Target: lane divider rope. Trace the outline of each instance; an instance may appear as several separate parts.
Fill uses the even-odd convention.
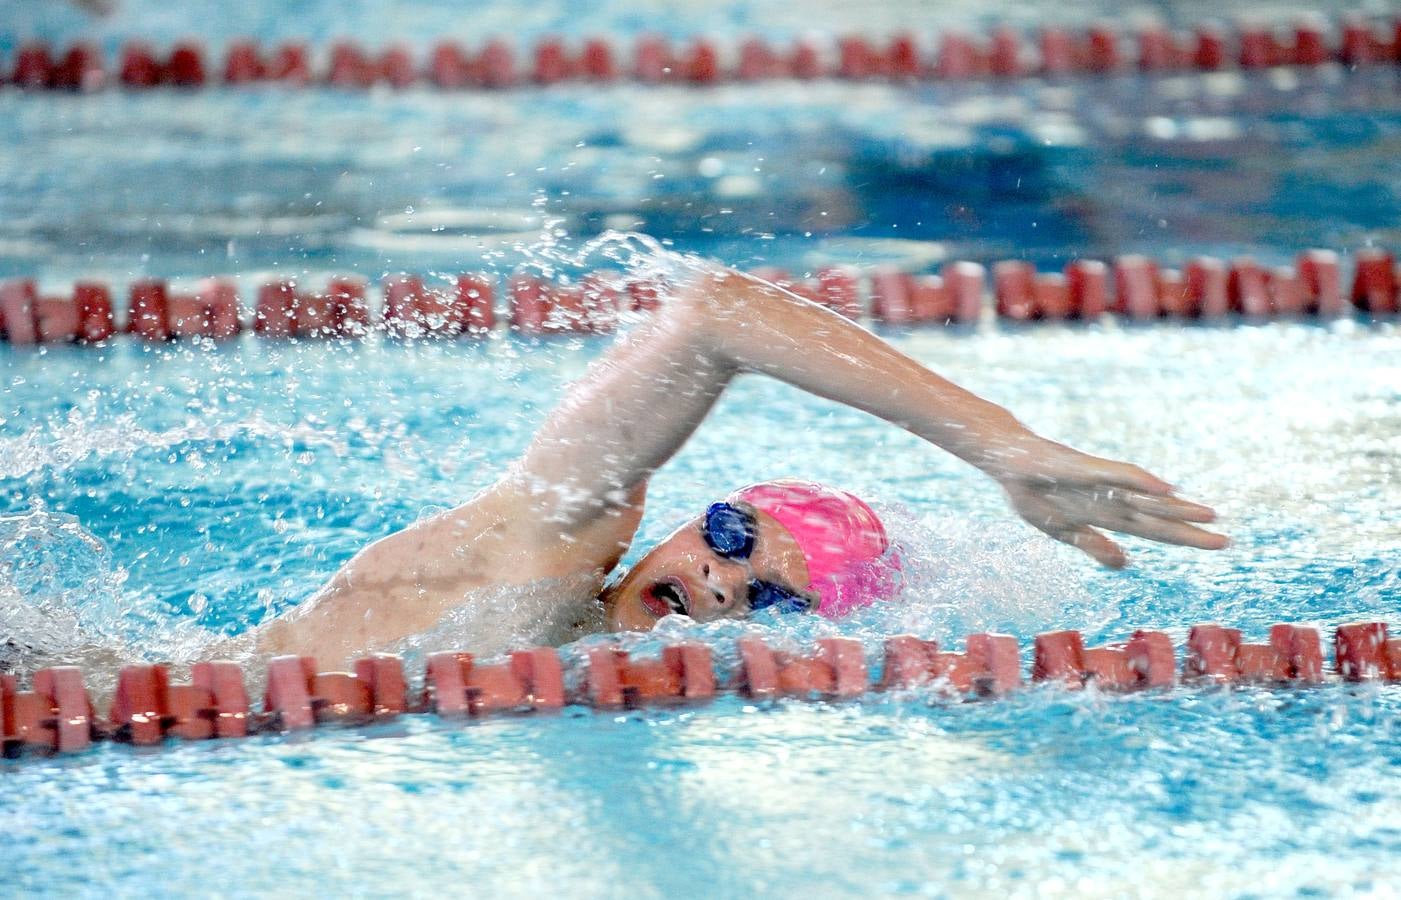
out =
[[[969,634],[963,652],[944,651],[937,642],[903,634],[885,639],[880,678],[872,682],[862,643],[852,638],[822,638],[808,655],[774,648],[754,635],[738,639],[736,672],[722,682],[707,644],[684,642],[665,646],[657,658],[637,658],[611,645],[584,650],[578,678],[568,678],[559,651],[547,646],[513,651],[503,663],[483,664],[462,651],[429,654],[422,684],[412,691],[401,658],[377,654],[356,660],[352,672],[320,672],[311,657],[281,656],[267,663],[265,695],[260,708],[249,701],[243,669],[228,660],[196,663],[188,684],[173,684],[166,665],[130,665],[121,669],[107,716],[98,716],[77,666],[57,666],[36,671],[24,691],[14,675],[0,675],[0,747],[6,756],[80,752],[99,740],[158,746],[169,739],[196,740],[242,737],[255,733],[304,731],[325,725],[361,725],[415,712],[450,718],[557,711],[572,703],[604,711],[707,701],[726,691],[752,699],[854,700],[872,692],[912,691],[958,699],[999,697],[1025,687],[1020,645],[1011,634]],[[1035,636],[1029,680],[1074,690],[1089,686],[1113,693],[1187,685],[1276,684],[1313,685],[1328,682],[1401,682],[1401,638],[1390,637],[1386,622],[1339,625],[1333,635],[1333,666],[1328,670],[1318,629],[1288,623],[1271,626],[1266,643],[1244,643],[1239,630],[1211,623],[1191,627],[1179,667],[1173,642],[1165,631],[1137,630],[1124,642],[1088,648],[1078,630],[1045,633]]]
[[[34,278],[0,282],[0,336],[11,344],[102,343],[122,331],[151,342],[185,338],[230,339],[247,330],[266,338],[357,338],[377,329],[404,338],[483,337],[499,325],[530,335],[612,332],[623,314],[656,309],[665,285],[598,271],[565,285],[518,272],[506,280],[504,309],[498,309],[499,283],[490,275],[469,272],[444,285],[430,285],[417,275],[387,277],[380,287],[380,301],[372,308],[366,279],[334,276],[319,290],[289,278],[259,284],[251,314],[243,306],[233,278],[208,278],[185,290],[160,279],[142,279],[129,284],[125,313],[119,317],[111,285],[97,281],[76,282],[67,296],[41,291]],[[1198,256],[1178,270],[1141,255],[1124,255],[1111,262],[1075,259],[1060,272],[1041,272],[1024,260],[1005,260],[992,264],[990,298],[987,268],[970,260],[946,263],[938,274],[913,274],[883,267],[866,272],[834,265],[800,277],[775,268],[757,269],[753,274],[857,320],[866,314],[886,325],[972,325],[980,320],[989,305],[1006,322],[1093,320],[1110,314],[1131,320],[1220,320],[1239,315],[1253,320],[1303,316],[1334,317],[1355,311],[1377,319],[1401,313],[1401,269],[1391,251],[1364,248],[1353,256],[1350,291],[1337,252],[1314,249],[1299,254],[1295,265],[1267,268],[1248,256],[1229,261]]]
[[[700,36],[678,46],[659,34],[637,37],[629,61],[614,40],[597,37],[574,43],[547,36],[523,53],[503,38],[488,39],[472,51],[458,41],[440,41],[422,55],[399,43],[374,52],[352,41],[339,41],[320,53],[303,43],[284,43],[266,51],[252,40],[228,43],[221,68],[197,39],[176,43],[166,54],[139,40],[124,45],[113,68],[96,45],[80,42],[57,52],[42,42],[19,46],[10,65],[0,69],[0,80],[25,88],[88,91],[114,85],[134,89],[275,83],[294,86],[323,85],[364,90],[380,85],[401,89],[424,83],[446,90],[506,88],[530,84],[549,85],[568,81],[709,84],[777,79],[914,80],[959,80],[1037,76],[1105,75],[1135,70],[1150,73],[1331,65],[1357,66],[1401,63],[1401,17],[1349,17],[1332,24],[1315,17],[1288,24],[1237,24],[1233,29],[1205,23],[1183,31],[1152,23],[1132,32],[1104,24],[1081,31],[1046,25],[1031,35],[1003,25],[980,35],[957,31],[943,32],[932,46],[908,30],[884,41],[851,34],[826,43],[802,38],[783,48],[753,36],[732,47]]]

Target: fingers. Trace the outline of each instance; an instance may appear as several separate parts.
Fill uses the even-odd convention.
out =
[[[1105,459],[1105,464],[1103,478],[1107,485],[1128,488],[1152,495],[1170,496],[1176,491],[1173,485],[1135,465]]]
[[[1207,550],[1219,550],[1229,545],[1229,539],[1223,535],[1205,530],[1175,519],[1134,513],[1124,516],[1111,516],[1094,523],[1114,531],[1165,543]]]
[[[1123,498],[1125,503],[1136,511],[1163,518],[1202,523],[1215,521],[1216,516],[1215,510],[1205,505],[1181,498],[1147,494],[1127,493]]]
[[[1076,528],[1050,532],[1051,536],[1084,552],[1106,567],[1120,569],[1127,565],[1127,556],[1120,546],[1103,534],[1087,526],[1081,526]]]

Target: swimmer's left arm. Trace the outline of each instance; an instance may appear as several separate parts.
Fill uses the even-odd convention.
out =
[[[1136,466],[1090,456],[1035,435],[1008,412],[943,378],[858,325],[825,308],[753,278],[724,270],[702,273],[651,319],[621,341],[573,387],[507,479],[534,496],[537,515],[567,528],[582,526],[608,507],[621,504],[628,491],[669,459],[694,432],[734,375],[747,371],[767,374],[815,394],[860,409],[906,429],[979,468],[1004,486],[1015,510],[1036,527],[1112,566],[1124,564],[1123,551],[1095,528],[1102,527],[1165,542],[1212,549],[1225,545],[1225,539],[1189,524],[1214,519],[1211,509],[1174,496],[1172,486]]]
[[[981,470],[1002,485],[1015,511],[1030,524],[1054,538],[1082,550],[1106,566],[1121,567],[1128,561],[1121,547],[1098,529],[1106,529],[1162,542],[1205,549],[1222,549],[1228,540],[1197,526],[1216,519],[1211,508],[1177,497],[1173,485],[1135,465],[1090,455],[1034,434],[1005,409],[950,382],[861,327],[824,308],[744,276],[729,275],[711,296],[718,309],[713,335],[722,356],[743,369],[764,372],[810,392],[861,409],[908,430]]]

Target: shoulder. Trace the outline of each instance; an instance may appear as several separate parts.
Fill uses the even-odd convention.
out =
[[[414,552],[432,557],[471,557],[476,569],[501,573],[496,580],[518,581],[563,577],[587,571],[605,574],[613,569],[629,547],[639,525],[645,504],[646,481],[600,504],[590,515],[576,519],[552,514],[554,505],[547,492],[509,475],[465,503],[421,522],[395,536],[400,542],[412,543]]]

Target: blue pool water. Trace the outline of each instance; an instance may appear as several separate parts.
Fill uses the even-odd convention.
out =
[[[951,704],[928,696],[753,707],[732,696],[702,708],[448,724],[417,717],[390,726],[145,751],[107,745],[73,758],[0,763],[0,895],[269,894],[715,895],[1385,895],[1401,878],[1401,688],[1332,686],[1309,691],[1185,689],[1125,697],[1035,689],[996,703]],[[969,87],[777,86],[708,90],[570,89],[489,96],[250,92],[36,98],[0,91],[0,277],[35,274],[58,289],[76,277],[237,275],[247,292],[266,273],[508,272],[542,258],[542,232],[558,233],[552,265],[604,228],[629,228],[733,264],[937,266],[945,258],[1026,256],[1048,269],[1073,256],[1142,251],[1172,262],[1202,251],[1284,262],[1302,247],[1401,246],[1401,102],[1396,72],[1326,72]],[[1235,547],[1216,555],[1130,543],[1136,568],[1104,573],[1011,519],[992,484],[902,432],[765,380],[736,383],[710,422],[653,483],[642,547],[735,484],[792,473],[844,485],[876,501],[912,554],[914,585],[905,600],[837,624],[809,620],[663,628],[713,645],[723,660],[741,632],[799,645],[830,632],[861,638],[875,663],[883,636],[907,631],[955,643],[968,631],[1081,628],[1092,641],[1218,619],[1259,640],[1271,622],[1401,621],[1401,365],[1396,324],[1347,320],[1210,327],[1094,325],[887,332],[897,346],[1060,440],[1141,463],[1219,508]],[[180,658],[302,600],[364,543],[471,495],[517,454],[565,384],[599,354],[606,337],[537,342],[499,335],[484,343],[204,344],[0,350],[0,633],[62,652],[95,639],[155,658]],[[793,28],[775,12],[738,5],[701,14],[644,6],[716,30]],[[187,30],[185,15],[134,4],[98,36]],[[423,3],[385,33],[422,37],[449,14]],[[268,7],[252,3],[220,28],[280,35]],[[390,21],[386,6],[364,3],[346,14],[352,32]],[[33,28],[71,35],[64,13],[46,10]],[[301,22],[329,20],[327,6],[306,3]],[[612,5],[599,22],[640,28]]]

